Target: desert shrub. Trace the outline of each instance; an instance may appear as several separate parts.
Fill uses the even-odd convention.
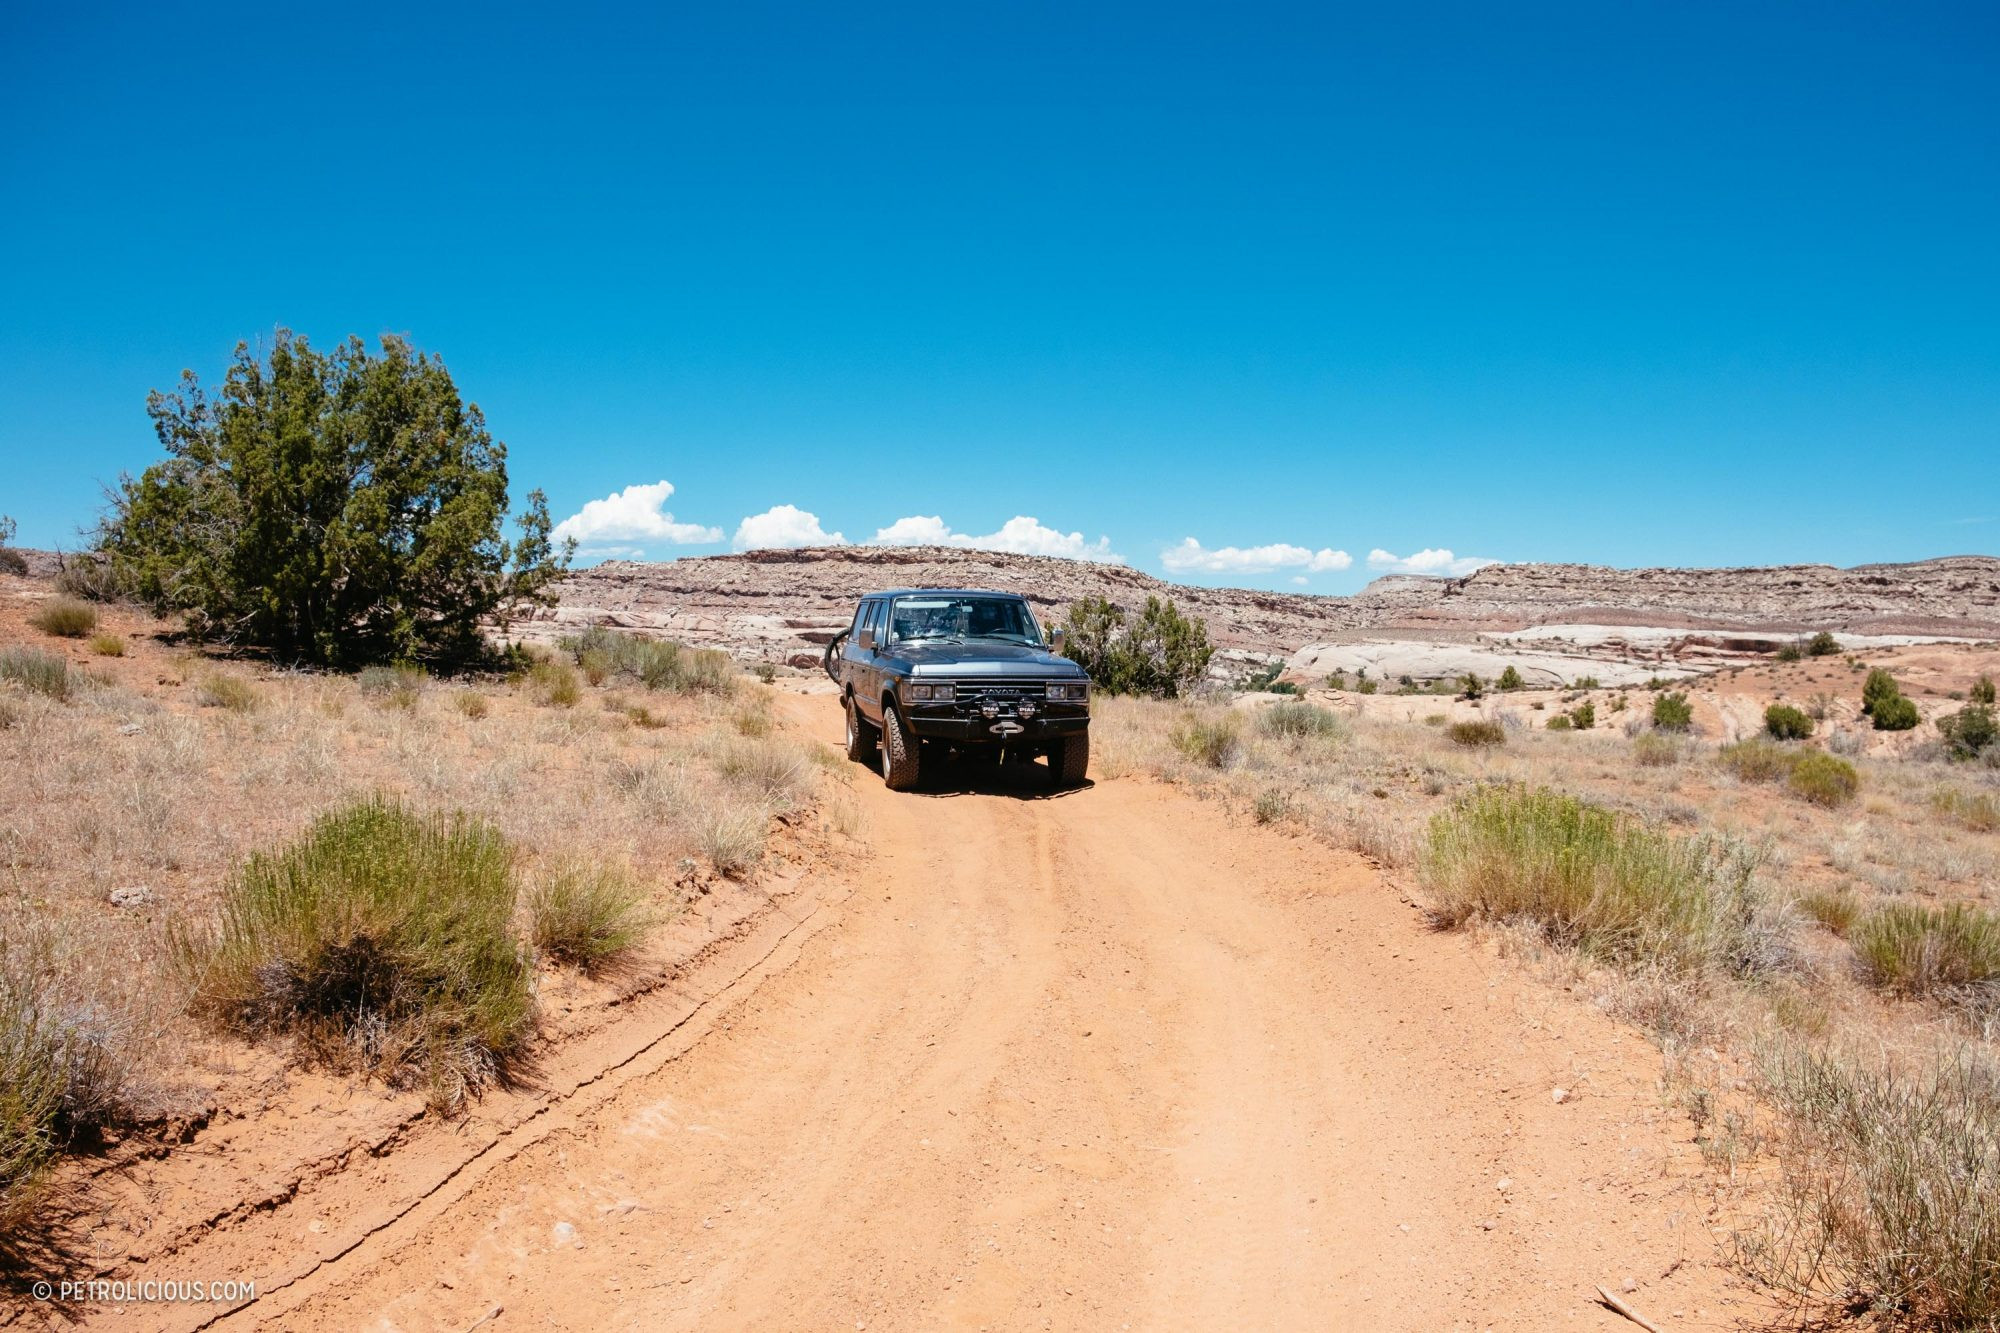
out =
[[[1431,820],[1421,865],[1437,921],[1452,926],[1475,917],[1529,924],[1550,940],[1622,964],[1660,965],[1687,972],[1715,965],[1741,970],[1765,914],[1750,858],[1732,843],[1668,835],[1601,807],[1545,789],[1490,785]]]
[[[2000,832],[2000,799],[1990,792],[1968,792],[1952,788],[1940,788],[1931,795],[1931,805],[1934,810],[1976,832]]]
[[[1800,661],[1805,655],[1802,646],[1797,643],[1789,643],[1780,647],[1774,655],[1777,662],[1784,663],[1792,663]]]
[[[86,553],[59,557],[59,566],[54,579],[55,590],[66,596],[92,602],[109,603],[124,599],[125,591],[117,572],[109,560],[99,555]]]
[[[1764,737],[1754,737],[1720,747],[1717,754],[1718,763],[1741,780],[1752,782],[1774,782],[1788,779],[1802,758],[1798,751],[1785,748]]]
[[[1921,720],[1917,706],[1911,699],[1898,695],[1876,702],[1871,716],[1875,730],[1885,731],[1904,731],[1914,729]]]
[[[1849,889],[1830,890],[1817,889],[1798,896],[1797,905],[1807,916],[1836,935],[1846,937],[1861,915],[1862,907],[1860,899]]]
[[[1792,793],[1810,802],[1824,807],[1835,808],[1845,805],[1853,800],[1860,788],[1860,777],[1854,766],[1845,760],[1826,753],[1814,751],[1800,756],[1787,778],[1787,784]]]
[[[1862,693],[1862,711],[1865,716],[1873,716],[1876,708],[1882,702],[1901,697],[1900,687],[1891,673],[1883,668],[1873,668],[1868,670],[1864,681]]]
[[[1764,725],[1767,733],[1777,740],[1797,740],[1809,737],[1814,729],[1813,719],[1800,709],[1786,704],[1774,703],[1767,707],[1764,713]]]
[[[1434,727],[1443,727],[1450,721],[1449,716],[1443,713],[1431,713],[1425,715],[1422,721],[1424,725]]]
[[[1973,760],[2000,741],[2000,719],[1991,703],[1971,702],[1957,712],[1937,719],[1937,727],[1946,744],[1948,757],[1957,761]]]
[[[1579,690],[1594,690],[1602,687],[1598,677],[1590,675],[1583,675],[1572,679],[1571,688]]]
[[[1545,729],[1552,731],[1571,731],[1574,727],[1574,723],[1569,713],[1559,713],[1546,720]]]
[[[487,651],[484,627],[529,605],[549,603],[572,549],[554,550],[545,498],[531,491],[517,542],[504,536],[509,504],[505,445],[493,439],[478,408],[464,403],[442,361],[387,335],[376,357],[356,338],[328,354],[281,330],[264,359],[239,343],[221,395],[210,400],[190,371],[174,394],[151,394],[147,409],[167,457],[121,485],[102,533],[103,553],[132,592],[161,613],[184,613],[192,631],[269,649],[281,660],[352,666],[384,661],[479,657]]]
[[[245,1036],[292,1034],[306,1059],[375,1070],[397,1083],[428,1081],[435,1105],[450,1108],[520,1049],[533,1023],[531,968],[510,930],[517,894],[510,846],[494,826],[464,815],[420,814],[378,797],[322,815],[293,843],[251,856],[225,885],[219,918],[208,930],[179,930],[176,951],[193,982],[194,1010]]]
[[[66,658],[31,647],[10,646],[0,648],[0,680],[10,681],[24,689],[58,700],[66,700],[82,682],[81,674],[72,672]]]
[[[1671,766],[1681,762],[1684,756],[1683,744],[1671,738],[1647,731],[1635,737],[1632,744],[1634,761],[1642,767],[1662,767]]]
[[[740,802],[720,802],[700,813],[695,830],[696,846],[720,874],[737,876],[754,867],[764,855],[769,831],[769,816],[762,807]]]
[[[1594,729],[1596,718],[1596,711],[1593,703],[1585,701],[1570,711],[1569,715],[1577,731]]]
[[[1257,718],[1259,729],[1267,735],[1291,739],[1338,739],[1345,729],[1331,711],[1313,704],[1301,701],[1280,703],[1261,710]]]
[[[1691,728],[1693,717],[1692,705],[1684,692],[1673,691],[1656,694],[1651,713],[1653,725],[1660,731],[1685,732]]]
[[[1484,696],[1485,684],[1476,672],[1466,672],[1459,677],[1460,697],[1470,701],[1476,701]]]
[[[96,630],[98,619],[97,609],[88,603],[68,598],[57,598],[45,604],[30,617],[31,623],[37,628],[50,635],[71,638],[82,638]]]
[[[379,704],[406,709],[415,708],[429,675],[421,667],[410,663],[364,667],[357,675],[357,687],[363,696]]]
[[[232,712],[247,713],[256,711],[262,704],[262,694],[253,682],[233,674],[212,670],[202,674],[196,690],[196,700],[203,707],[218,707]]]
[[[1831,713],[1835,698],[1832,694],[1820,690],[1810,697],[1807,710],[1808,716],[1816,722],[1826,720]]]
[[[1971,703],[1991,707],[1996,706],[1996,683],[1988,676],[1982,674],[1973,683],[1967,696]]]
[[[1248,673],[1239,680],[1237,688],[1245,692],[1263,692],[1269,690],[1286,668],[1283,659],[1269,661],[1261,667]]]
[[[777,670],[775,665],[769,662],[758,662],[754,668],[754,674],[760,682],[767,685],[774,683],[777,675]]]
[[[1831,632],[1823,630],[1814,634],[1804,645],[1805,656],[1816,658],[1837,655],[1841,650],[1841,646]]]
[[[683,653],[680,659],[680,669],[672,688],[681,693],[728,693],[734,686],[736,675],[733,661],[726,652],[714,649],[697,649]]]
[[[567,662],[552,658],[540,658],[532,663],[527,672],[528,683],[538,701],[546,706],[565,708],[573,707],[581,699],[581,689],[576,670]]]
[[[593,685],[614,677],[630,678],[651,689],[682,694],[729,693],[735,685],[734,665],[726,653],[714,649],[688,649],[677,643],[622,633],[603,627],[593,627],[582,635],[562,643]]]
[[[1126,614],[1102,597],[1085,597],[1070,605],[1064,654],[1081,664],[1097,686],[1108,693],[1174,698],[1188,694],[1205,678],[1213,652],[1203,620],[1182,615],[1171,601],[1149,595],[1138,621],[1129,624]]]
[[[615,667],[612,657],[602,649],[584,649],[576,655],[577,666],[582,672],[587,682],[593,686],[600,686],[610,677]]]
[[[531,939],[539,954],[589,973],[605,969],[629,955],[642,939],[651,921],[644,892],[627,874],[607,865],[563,867],[540,882],[526,900]]]
[[[1379,681],[1368,677],[1364,673],[1357,678],[1354,688],[1354,692],[1364,695],[1373,695],[1377,693]]]
[[[126,642],[122,637],[112,634],[99,634],[91,638],[89,646],[94,655],[120,658],[126,654]]]
[[[486,696],[476,691],[467,689],[457,692],[453,698],[453,705],[462,715],[471,720],[477,721],[487,716],[490,710],[490,706]]]
[[[1240,748],[1240,722],[1235,712],[1185,711],[1175,718],[1168,737],[1173,748],[1190,762],[1209,768],[1223,769],[1235,758]]]
[[[1775,1211],[1749,1251],[1754,1270],[1796,1298],[1823,1306],[1831,1322],[1846,1323],[1852,1312],[1873,1309],[1897,1327],[1944,1330],[2000,1328],[2000,1134],[2000,1074],[1990,1056],[1969,1044],[1920,1064],[1835,1049],[1782,1048],[1765,1062],[1764,1083],[1786,1118],[1779,1154],[1781,1178]]]
[[[1260,790],[1254,799],[1252,812],[1255,823],[1268,825],[1281,822],[1290,814],[1292,807],[1292,798],[1283,788],[1267,787]]]
[[[1500,722],[1488,720],[1464,720],[1451,723],[1445,727],[1444,734],[1455,744],[1469,748],[1489,747],[1502,745],[1505,741],[1505,730]]]
[[[61,1108],[61,1048],[35,992],[16,978],[0,972],[0,1242],[30,1223],[49,1165],[59,1147],[57,1121]]]
[[[11,516],[0,515],[0,572],[26,576],[29,567],[25,557],[17,550],[12,549],[11,545],[17,529],[15,520]]]
[[[1514,665],[1509,664],[1500,675],[1496,682],[1496,688],[1502,691],[1515,691],[1524,688],[1524,680]]]
[[[1854,928],[1851,939],[1865,977],[1874,984],[1895,993],[1910,996],[1964,997],[1976,987],[1991,990],[2000,979],[2000,914],[1957,903],[1941,907],[1910,903],[1891,903],[1871,913]]]
[[[813,781],[810,758],[805,750],[785,738],[726,737],[716,742],[709,752],[715,769],[738,786],[754,793],[771,806],[782,809],[803,805],[810,797]]]

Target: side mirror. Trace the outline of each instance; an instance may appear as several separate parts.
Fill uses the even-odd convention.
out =
[[[1066,629],[1062,627],[1054,627],[1050,633],[1050,651],[1056,655],[1062,655],[1064,651],[1066,642]]]
[[[864,651],[874,651],[876,644],[875,631],[870,628],[859,631],[854,637],[856,645]]]

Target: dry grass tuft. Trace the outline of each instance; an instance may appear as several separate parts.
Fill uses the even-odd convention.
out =
[[[1862,904],[1858,896],[1849,889],[1815,890],[1802,894],[1796,903],[1804,914],[1835,935],[1846,937],[1862,914]]]
[[[362,696],[380,705],[408,710],[416,707],[429,676],[420,666],[405,663],[390,666],[378,665],[364,668],[356,676],[356,685]]]
[[[1241,746],[1241,728],[1239,716],[1231,711],[1187,710],[1176,717],[1171,728],[1170,741],[1174,749],[1188,761],[1210,769],[1225,769],[1239,753]]]
[[[551,658],[542,658],[535,661],[527,671],[528,684],[538,702],[546,706],[561,708],[571,708],[581,699],[581,690],[576,671],[566,662]]]
[[[529,896],[527,907],[532,942],[541,955],[592,974],[607,970],[630,957],[652,923],[645,893],[622,869],[604,865],[567,866],[544,879]]]
[[[1968,792],[1957,788],[1942,787],[1934,791],[1930,799],[1931,808],[1939,814],[1956,822],[1974,832],[2000,832],[2000,800],[1991,792]]]
[[[1895,902],[1868,914],[1851,932],[1852,943],[1866,978],[1877,986],[1907,996],[1990,1001],[2000,982],[2000,914],[1957,903],[1941,907]]]
[[[98,613],[95,607],[85,602],[63,596],[49,601],[29,618],[35,627],[52,636],[71,638],[82,638],[94,632],[98,622]]]
[[[89,647],[94,655],[110,657],[123,657],[126,653],[126,643],[123,638],[114,634],[98,634],[90,640]]]
[[[65,658],[31,647],[11,646],[0,649],[0,681],[10,681],[24,689],[60,701],[67,700],[83,682],[82,674],[72,671]]]
[[[1859,773],[1850,762],[1815,750],[1800,757],[1787,778],[1787,786],[1792,793],[1814,804],[1829,808],[1837,808],[1853,802],[1861,786]]]
[[[197,688],[197,700],[203,707],[217,707],[240,713],[255,712],[262,704],[262,694],[253,683],[239,676],[213,670],[204,673]]]
[[[1497,747],[1505,744],[1506,730],[1500,722],[1488,720],[1467,720],[1450,723],[1444,729],[1444,735],[1455,744],[1467,748]]]

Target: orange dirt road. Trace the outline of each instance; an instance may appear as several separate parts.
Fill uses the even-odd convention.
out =
[[[1666,1328],[1723,1327],[1751,1304],[1722,1269],[1688,1123],[1660,1102],[1656,1052],[1573,998],[1524,977],[1474,937],[1429,934],[1410,905],[1363,859],[1232,820],[1218,807],[1154,782],[1118,778],[1056,798],[995,775],[902,796],[853,769],[873,854],[798,941],[680,1052],[463,1182],[447,1206],[413,1210],[355,1250],[213,1326],[430,1330],[611,1329],[1632,1329],[1595,1299],[1600,1281]],[[802,727],[837,743],[840,717],[828,696],[786,700]]]

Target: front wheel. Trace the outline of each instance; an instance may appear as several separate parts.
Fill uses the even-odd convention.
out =
[[[1085,732],[1053,741],[1048,748],[1048,761],[1053,785],[1063,788],[1081,786],[1086,780],[1089,758],[1089,734]]]
[[[846,753],[849,760],[858,763],[868,763],[872,761],[878,738],[877,729],[862,716],[851,694],[846,701]]]
[[[918,784],[920,765],[920,746],[916,738],[907,732],[895,707],[885,702],[883,713],[881,756],[881,768],[886,786],[891,790],[902,791],[914,788]]]

